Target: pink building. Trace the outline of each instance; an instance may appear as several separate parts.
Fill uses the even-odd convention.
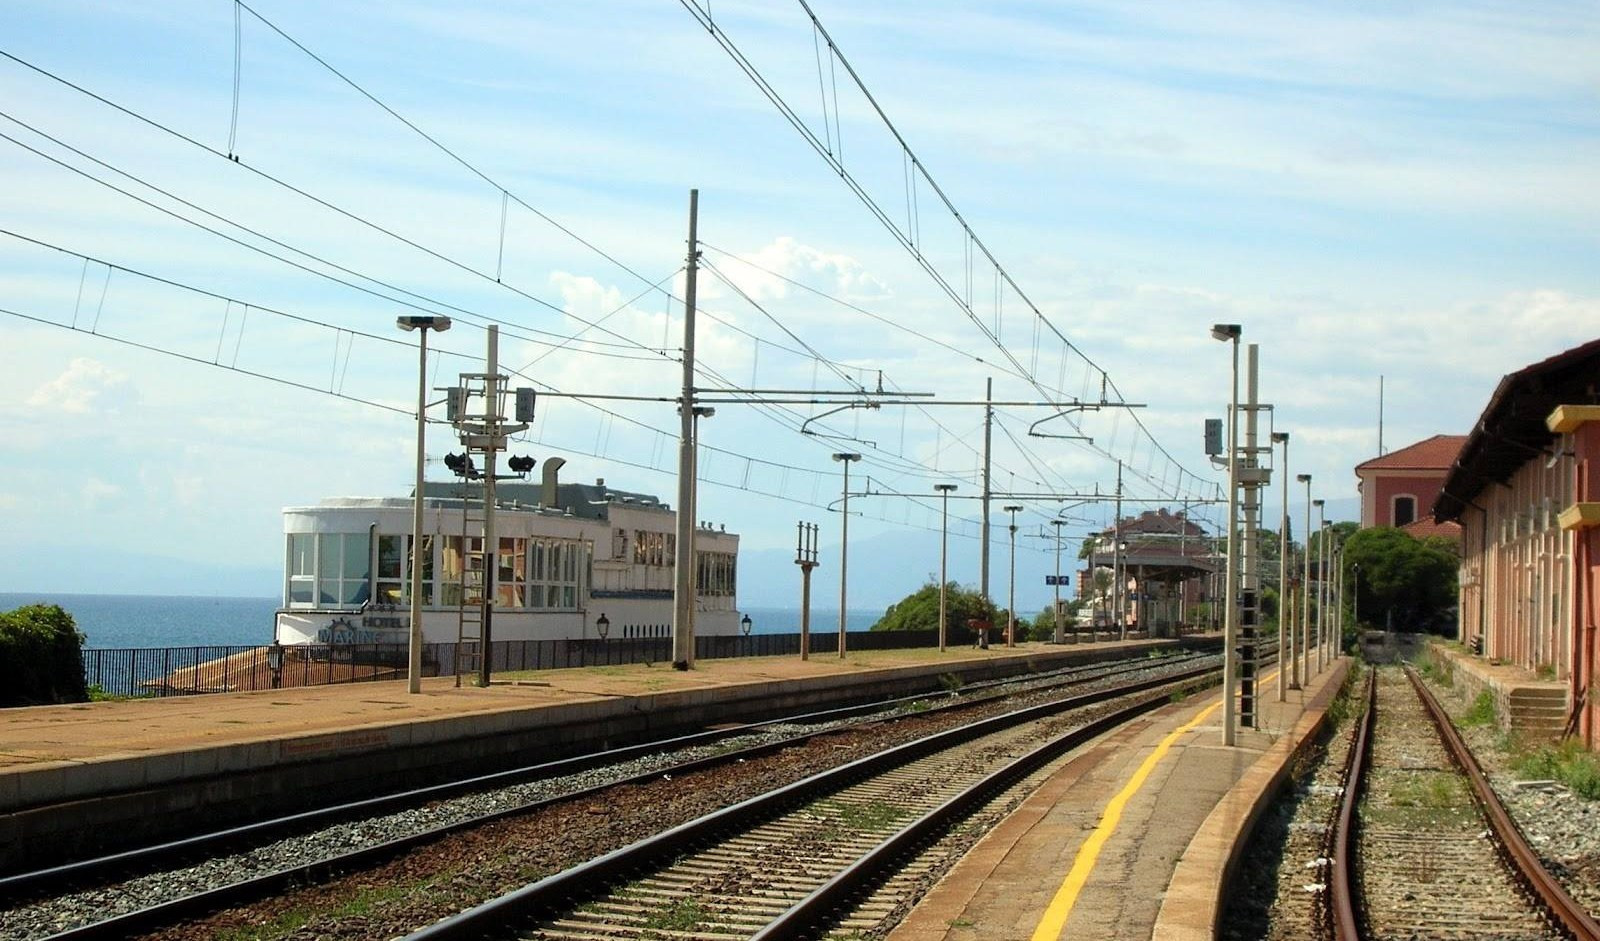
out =
[[[1468,436],[1440,434],[1359,464],[1355,468],[1361,500],[1360,527],[1408,527],[1429,515],[1456,458]],[[1426,534],[1455,535],[1450,532],[1435,532],[1431,530]]]
[[[1474,651],[1552,677],[1566,686],[1566,723],[1591,749],[1600,743],[1600,698],[1592,689],[1600,658],[1600,472],[1600,339],[1526,367],[1501,379],[1461,452],[1432,510],[1436,519],[1461,523],[1460,638]]]

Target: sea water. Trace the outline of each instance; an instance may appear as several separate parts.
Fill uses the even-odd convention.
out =
[[[274,613],[280,603],[278,598],[254,598],[136,595],[96,595],[41,592],[37,593],[0,593],[0,612],[35,603],[58,604],[73,616],[79,630],[87,636],[86,648],[140,648],[215,645],[265,645],[272,641]],[[752,607],[741,610],[752,618],[752,633],[767,634],[799,633],[799,609]],[[834,611],[813,611],[810,626],[814,633],[837,632],[838,612]],[[867,631],[883,612],[855,610],[848,612],[848,631]]]

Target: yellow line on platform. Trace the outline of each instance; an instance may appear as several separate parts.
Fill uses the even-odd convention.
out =
[[[1082,845],[1066,878],[1055,894],[1031,937],[1031,941],[1056,941],[1061,936],[1069,916],[1104,846],[1118,825],[1126,804],[1142,787],[1156,765],[1180,736],[1192,730],[1223,705],[1220,699],[1203,709],[1188,722],[1165,737],[1144,760],[1127,783],[1109,802],[1098,825]],[[1269,677],[1263,677],[1257,681],[1258,691]]]

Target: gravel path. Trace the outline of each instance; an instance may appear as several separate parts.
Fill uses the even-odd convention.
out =
[[[1511,767],[1511,756],[1504,748],[1504,736],[1494,727],[1462,725],[1462,719],[1472,706],[1458,687],[1443,687],[1428,678],[1429,688],[1439,697],[1488,776],[1498,796],[1548,870],[1560,880],[1571,896],[1592,913],[1600,912],[1600,801],[1587,800],[1555,782],[1529,782],[1517,775]]]

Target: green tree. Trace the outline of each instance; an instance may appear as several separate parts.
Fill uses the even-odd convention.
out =
[[[0,613],[0,706],[13,706],[87,701],[88,697],[81,658],[84,636],[77,630],[72,616],[58,605],[35,604]]]
[[[1399,528],[1379,527],[1355,531],[1344,544],[1343,569],[1354,600],[1354,609],[1362,622],[1380,625],[1392,624],[1396,630],[1416,630],[1451,635],[1454,631],[1454,610],[1457,599],[1458,558],[1453,542],[1435,536],[1420,541]]]
[[[871,630],[938,630],[939,587],[936,582],[930,581],[902,600],[888,607],[884,615],[872,625]],[[952,582],[946,585],[947,623],[952,638],[969,636],[966,625],[970,618],[987,619],[994,628],[1003,630],[1006,615],[1005,610],[985,602],[979,591],[962,588],[959,584]]]

